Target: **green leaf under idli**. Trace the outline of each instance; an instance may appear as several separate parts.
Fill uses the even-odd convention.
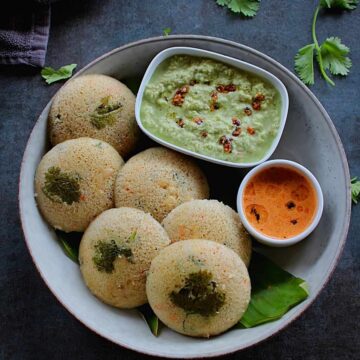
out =
[[[259,253],[254,252],[252,258],[249,269],[249,273],[251,281],[252,290],[250,303],[245,313],[237,326],[241,328],[248,328],[276,320],[280,318],[293,307],[307,298],[309,294],[307,283],[303,279],[295,277]]]
[[[141,316],[147,324],[149,327],[154,336],[158,337],[159,333],[159,320],[151,308],[148,304],[146,304],[137,308],[138,311]]]
[[[296,277],[284,270],[264,256],[254,251],[249,268],[249,273],[252,286],[252,290],[250,303],[245,313],[240,321],[235,327],[240,328],[248,328],[257,326],[280,318],[293,307],[307,298],[309,294],[307,283],[302,279]],[[76,263],[79,264],[78,258],[80,241],[83,234],[74,232],[68,233],[56,230],[57,239],[65,254]],[[146,304],[137,308],[138,312],[147,324],[154,336],[158,336],[160,321],[148,304]]]
[[[83,233],[72,232],[68,233],[58,230],[55,231],[59,243],[63,250],[65,254],[66,255],[72,260],[76,263],[79,264],[78,255],[79,257],[79,249],[80,241],[82,237]]]
[[[120,80],[136,95],[140,86],[142,79],[142,77],[130,77]]]

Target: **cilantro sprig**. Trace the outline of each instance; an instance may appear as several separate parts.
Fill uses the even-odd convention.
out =
[[[351,10],[355,9],[358,3],[358,0],[321,0],[320,3],[320,4],[322,7],[342,9],[343,10]]]
[[[257,13],[260,7],[260,0],[215,0],[218,5],[227,7],[229,10],[235,13],[239,13],[244,16],[249,17],[254,17]]]
[[[163,36],[167,36],[171,34],[172,30],[170,27],[167,27],[163,29]]]
[[[42,78],[46,81],[47,84],[51,84],[58,81],[70,78],[72,76],[73,72],[77,65],[78,64],[70,64],[68,65],[62,66],[62,67],[57,70],[56,70],[51,67],[46,67],[41,70],[41,74]]]
[[[334,82],[330,76],[333,75],[347,76],[352,65],[351,59],[348,56],[350,49],[342,43],[340,38],[336,37],[329,37],[320,45],[317,38],[316,31],[316,24],[320,9],[322,8],[327,9],[354,10],[358,4],[358,0],[320,0],[319,4],[315,10],[312,25],[312,37],[313,43],[306,45],[299,50],[295,57],[295,69],[298,75],[303,82],[308,85],[314,85],[314,56],[318,64],[321,75],[331,85],[335,86]]]
[[[357,177],[355,177],[351,179],[351,191],[352,199],[353,203],[357,204],[360,199],[360,182]]]

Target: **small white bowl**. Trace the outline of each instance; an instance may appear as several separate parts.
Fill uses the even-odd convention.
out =
[[[240,217],[243,224],[250,234],[260,242],[267,245],[275,247],[285,247],[297,243],[305,238],[315,229],[319,222],[323,211],[323,196],[321,188],[317,180],[311,172],[303,166],[293,161],[277,159],[265,162],[251,170],[244,178],[240,185],[237,197],[237,209]],[[272,167],[280,167],[293,169],[308,179],[315,189],[317,200],[317,207],[315,215],[311,223],[302,233],[287,239],[280,239],[268,236],[261,233],[254,228],[247,219],[243,206],[243,193],[247,184],[256,174],[265,169]]]
[[[136,99],[135,110],[136,121],[143,132],[149,137],[162,145],[182,153],[211,162],[231,167],[244,168],[256,166],[269,158],[275,150],[280,140],[285,124],[287,116],[289,103],[287,90],[282,82],[272,74],[261,68],[243,61],[217,53],[195,48],[187,47],[173,47],[162,51],[156,55],[149,65],[142,80]],[[273,85],[278,91],[282,100],[280,124],[277,135],[268,151],[263,158],[256,162],[249,162],[237,163],[218,159],[191,151],[168,142],[158,137],[146,129],[142,124],[140,110],[144,91],[153,74],[159,65],[166,59],[175,55],[187,55],[208,58],[230,65],[234,67],[254,74],[263,78]]]

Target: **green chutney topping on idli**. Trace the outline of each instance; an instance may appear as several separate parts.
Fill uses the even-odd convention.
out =
[[[183,309],[190,314],[199,314],[203,316],[207,316],[216,315],[225,302],[225,293],[219,289],[217,284],[214,280],[211,272],[204,270],[200,270],[189,274],[189,276],[185,278],[185,285],[178,290],[173,290],[170,294],[170,298],[173,303]]]
[[[130,263],[133,254],[131,249],[129,247],[122,245],[118,245],[113,239],[108,242],[100,241],[95,245],[95,254],[93,260],[96,266],[99,271],[104,271],[108,273],[113,272],[114,268],[114,262],[116,258],[125,257]]]
[[[50,225],[57,229],[67,232],[83,232],[94,218],[102,212],[114,206],[114,189],[117,173],[124,163],[118,152],[110,145],[103,141],[90,138],[78,138],[63,142],[57,145],[44,155],[38,166],[35,177],[36,200],[41,213]]]
[[[45,174],[45,183],[42,190],[47,197],[51,200],[57,202],[64,202],[70,205],[74,202],[79,202],[81,194],[80,187],[80,183],[81,177],[75,172],[72,173],[62,172],[60,168],[54,166],[49,168]]]
[[[147,300],[145,288],[146,276],[153,258],[165,247],[169,245],[170,241],[165,231],[159,223],[149,215],[137,209],[122,207],[124,208],[109,209],[98,216],[85,231],[80,244],[79,255],[80,269],[87,286],[92,293],[104,302],[110,305],[121,308],[133,308],[145,304]]]
[[[223,245],[213,241],[194,239],[176,242],[165,248],[152,260],[146,283],[146,290],[150,306],[162,322],[172,329],[186,335],[198,337],[209,337],[223,332],[235,325],[240,319],[246,310],[250,300],[250,292],[251,288],[249,275],[245,264],[234,251]]]
[[[184,55],[177,55],[164,60],[156,69],[145,89],[140,110],[142,124],[149,132],[170,143],[197,153],[218,159],[237,163],[241,162],[245,163],[256,162],[262,159],[270,148],[278,133],[281,117],[281,97],[276,88],[265,79],[249,71],[241,70],[221,62],[207,58]]]
[[[116,122],[116,112],[120,110],[123,105],[120,101],[113,101],[111,96],[106,96],[100,100],[100,104],[96,108],[90,116],[91,120],[90,121],[92,125],[98,129],[102,129],[107,126],[113,126]]]
[[[48,120],[49,135],[52,145],[58,144],[66,140],[82,137],[89,137],[105,141],[112,145],[122,156],[126,156],[134,150],[140,135],[140,131],[136,123],[135,116],[135,96],[123,83],[112,77],[100,74],[87,74],[72,79],[59,90],[53,99],[49,113]]]

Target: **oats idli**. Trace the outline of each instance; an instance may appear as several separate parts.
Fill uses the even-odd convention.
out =
[[[123,157],[129,154],[134,148],[140,134],[140,132],[135,120],[134,110],[135,106],[135,95],[123,83],[109,76],[98,74],[91,74],[77,77],[68,82],[58,91],[54,98],[49,112],[48,121],[50,140],[53,146],[66,140],[81,137],[91,137],[105,141],[112,145]]]
[[[242,259],[247,267],[250,261],[252,249],[251,238],[240,221],[239,215],[230,207],[216,200],[193,200],[182,204],[177,207],[169,213],[162,223],[172,242],[188,239],[203,239],[212,240],[227,246],[236,252]]]
[[[219,334],[229,329],[239,321],[246,310],[250,300],[251,285],[247,269],[240,257],[231,249],[221,244],[211,241],[194,239],[181,241],[172,244],[161,251],[158,256],[153,259],[147,279],[146,290],[150,306],[162,322],[173,330],[186,335],[198,337],[208,337]]]
[[[54,228],[68,232],[82,232],[96,216],[105,210],[114,207],[114,186],[116,177],[120,168],[124,163],[117,151],[110,145],[104,141],[88,138],[80,138],[66,141],[57,145],[45,154],[38,166],[35,177],[35,188],[37,204],[43,216]]]
[[[169,212],[182,203],[194,199],[201,199],[208,198],[209,194],[209,189],[206,177],[194,161],[190,158],[166,148],[158,147],[154,147],[146,150],[130,158],[119,173],[116,181],[115,192],[115,199],[116,207],[120,207],[124,206],[137,208],[149,213],[157,220],[161,221]]]
[[[110,305],[121,308],[131,308],[139,306],[147,302],[145,287],[146,281],[146,274],[150,267],[151,261],[163,248],[169,245],[170,241],[165,231],[159,223],[149,215],[140,210],[131,208],[119,208],[108,210],[99,215],[90,225],[85,232],[80,244],[79,257],[80,267],[85,283],[92,293],[104,302]]]

